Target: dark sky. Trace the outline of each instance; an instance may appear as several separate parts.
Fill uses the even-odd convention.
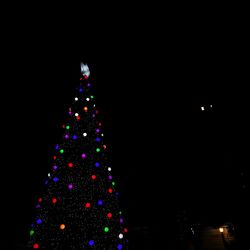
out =
[[[184,209],[193,214],[209,218],[216,214],[220,205],[231,206],[236,203],[241,183],[239,172],[244,168],[247,148],[243,147],[242,137],[247,135],[247,100],[244,93],[236,86],[243,78],[244,65],[240,63],[238,53],[229,49],[230,45],[223,40],[217,39],[207,33],[197,37],[190,33],[186,33],[181,36],[168,36],[164,40],[162,35],[153,34],[145,30],[138,36],[136,28],[131,32],[96,31],[95,39],[89,34],[73,44],[62,43],[60,48],[56,46],[56,42],[40,50],[35,46],[33,50],[26,45],[27,49],[10,56],[7,66],[17,61],[13,66],[8,67],[7,75],[6,90],[3,94],[8,100],[4,104],[3,114],[6,128],[10,137],[3,142],[5,151],[4,198],[9,215],[9,226],[17,238],[25,234],[32,214],[36,191],[40,189],[45,176],[48,172],[48,151],[60,137],[60,125],[63,120],[65,112],[72,99],[74,90],[78,83],[79,61],[82,60],[90,65],[97,103],[104,119],[103,124],[107,132],[107,140],[112,146],[114,167],[121,190],[122,203],[128,215],[128,223],[133,228],[142,226],[153,227],[159,223],[163,226],[168,220],[174,220],[176,211]],[[213,109],[206,112],[201,112],[200,106],[213,104]]]

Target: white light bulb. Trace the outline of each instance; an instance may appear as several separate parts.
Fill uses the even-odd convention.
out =
[[[48,177],[50,177],[50,173],[48,173]]]
[[[76,113],[75,112],[75,116],[78,116],[80,114]]]
[[[93,107],[97,106],[95,105],[94,103]]]
[[[90,98],[86,98],[86,101],[90,101]]]
[[[119,234],[119,238],[122,239],[123,238],[123,234]]]
[[[102,132],[101,136],[103,137],[104,135]]]
[[[78,97],[75,97],[75,101],[78,101]]]
[[[108,167],[108,171],[111,171],[111,167]]]
[[[87,135],[86,131],[85,133],[84,131],[83,136],[86,137]]]
[[[204,111],[204,107],[201,107],[201,110]]]

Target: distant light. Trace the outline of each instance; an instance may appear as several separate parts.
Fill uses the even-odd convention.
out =
[[[79,116],[79,114],[77,113],[75,113],[75,116]]]
[[[33,249],[38,249],[39,247],[39,246],[36,242],[33,246]]]
[[[69,162],[68,165],[68,167],[72,168],[73,167],[73,163],[71,162]]]
[[[111,189],[110,187],[108,190],[109,193],[112,193],[113,191],[112,187]]]
[[[75,97],[75,101],[78,101],[78,97]]]
[[[212,105],[209,106],[212,108]]]
[[[60,227],[61,230],[64,230],[65,228],[65,224],[61,224]]]
[[[95,165],[96,167],[100,167],[100,163],[98,162],[96,162]]]
[[[96,141],[99,142],[102,140],[100,138],[96,138]]]
[[[72,136],[73,140],[76,140],[78,138],[76,137],[78,136],[74,135]]]
[[[127,233],[128,231],[128,229],[126,228],[124,228],[124,232]]]
[[[70,128],[69,124],[68,126],[67,124],[66,129],[69,130]]]
[[[32,228],[30,231],[30,236],[34,235],[34,230]]]
[[[108,171],[111,171],[111,167],[108,167]]]
[[[109,219],[112,218],[112,213],[108,213],[107,216]]]
[[[73,187],[73,184],[69,184],[68,187],[70,189],[74,188]]]
[[[104,230],[105,233],[109,232],[109,228],[107,227],[105,227]]]
[[[59,167],[55,165],[54,165],[53,168],[53,170],[55,170]]]
[[[54,182],[58,182],[59,179],[56,177],[53,178]]]
[[[98,127],[96,130],[96,133],[99,133],[100,131],[100,129]]]
[[[94,180],[96,179],[96,175],[92,175],[91,177],[93,181]]]
[[[85,207],[88,208],[92,207],[91,206],[91,204],[90,203],[86,203]]]
[[[65,136],[65,139],[69,139],[69,135],[67,133]]]
[[[52,176],[50,174],[50,173],[48,173],[48,177]]]
[[[119,239],[123,239],[123,234],[119,234]]]
[[[89,243],[90,246],[93,246],[94,244],[94,240],[90,240]]]
[[[224,230],[221,226],[221,228],[219,228],[219,230],[222,234]]]
[[[122,224],[124,222],[123,218],[120,218],[120,223]]]
[[[88,107],[85,106],[83,109],[86,113],[88,111]]]
[[[83,160],[85,157],[86,159],[86,154],[84,152],[82,155]]]
[[[96,152],[100,152],[100,148],[96,148]]]
[[[204,111],[204,107],[202,105],[201,110]]]
[[[84,131],[83,136],[86,137],[87,135],[86,131],[85,133]]]
[[[98,206],[102,206],[103,202],[102,200],[98,200]]]
[[[63,154],[64,153],[64,149],[60,149],[60,153]]]
[[[37,224],[41,224],[42,222],[43,221],[39,218],[38,220],[37,218]]]
[[[90,101],[90,98],[86,98],[86,101]]]
[[[111,175],[107,177],[109,178],[107,179],[112,180],[112,176]]]
[[[122,245],[120,244],[118,244],[117,248],[118,250],[122,250]]]
[[[56,198],[52,198],[52,202],[54,205],[57,201],[57,199]]]

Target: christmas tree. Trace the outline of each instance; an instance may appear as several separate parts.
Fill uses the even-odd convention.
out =
[[[118,193],[116,189],[116,183],[112,177],[111,164],[108,147],[104,143],[102,124],[99,120],[98,110],[96,109],[95,100],[91,87],[89,67],[85,64],[81,63],[80,84],[73,99],[72,105],[67,112],[67,117],[65,122],[62,126],[64,131],[62,137],[61,143],[56,145],[53,154],[51,165],[51,170],[45,183],[46,187],[46,193],[37,199],[35,217],[29,233],[30,237],[28,245],[29,249],[65,249],[69,250],[74,249],[95,249],[102,250],[127,249],[127,243],[126,234],[128,230],[125,226],[122,213],[119,208]]]

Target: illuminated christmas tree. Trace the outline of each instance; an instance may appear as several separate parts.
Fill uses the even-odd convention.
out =
[[[108,147],[105,145],[101,123],[98,119],[98,111],[95,104],[95,99],[91,89],[90,72],[87,65],[81,63],[81,67],[80,84],[76,94],[73,99],[73,103],[67,112],[67,118],[64,124],[62,125],[64,132],[61,143],[55,146],[52,159],[51,170],[45,183],[47,192],[39,198],[38,196],[34,221],[29,232],[30,236],[30,240],[28,244],[29,249],[65,249],[69,250],[74,249],[95,249],[102,250],[127,249],[127,243],[126,234],[128,230],[124,225],[124,221],[122,213],[119,208],[118,193],[116,189],[116,183],[112,175],[111,166]]]

